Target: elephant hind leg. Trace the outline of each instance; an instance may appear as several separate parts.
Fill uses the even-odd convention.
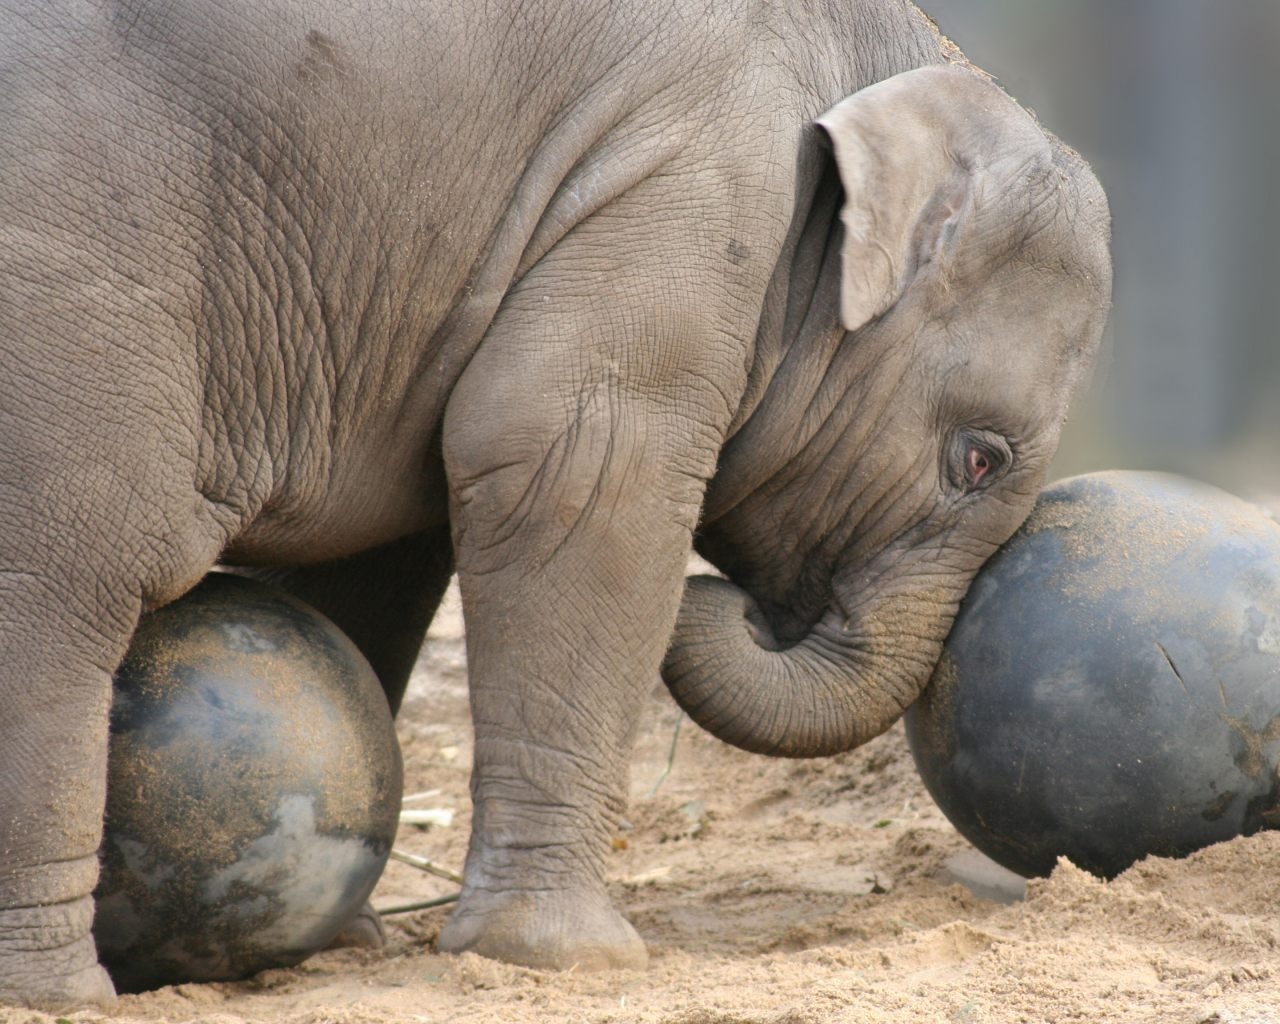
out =
[[[352,920],[347,923],[329,943],[328,949],[358,948],[369,949],[382,949],[386,943],[386,934],[385,927],[379,915],[370,902],[366,901]]]
[[[0,1000],[49,1008],[110,1003],[115,992],[98,964],[91,930],[106,779],[107,727],[114,665],[123,654],[129,633],[101,627],[99,618],[109,622],[137,616],[137,601],[95,601],[86,609],[85,595],[36,575],[0,578],[0,749],[0,838],[5,852],[0,868]]]
[[[0,564],[31,563],[16,551],[35,551],[39,565],[0,573],[0,820],[0,1001],[54,1009],[112,1002],[113,986],[99,965],[91,931],[106,792],[108,733],[113,674],[124,655],[145,601],[182,592],[212,566],[213,539],[184,535],[193,557],[171,558],[110,542],[110,533],[88,530],[66,549],[76,556],[68,560],[31,542],[30,523],[76,521],[70,516],[24,512],[18,520],[26,528],[8,532],[0,552]]]
[[[90,1006],[111,1006],[115,1000],[115,990],[106,972],[98,965],[90,931],[93,915],[92,901],[87,897],[50,907],[16,908],[0,911],[0,932],[11,951],[0,954],[0,1004],[29,1006],[52,1011]],[[71,940],[61,943],[51,937],[59,932]]]
[[[91,931],[106,790],[108,734],[113,674],[123,657],[144,607],[176,597],[208,571],[225,539],[207,513],[193,485],[181,488],[178,469],[191,465],[159,441],[140,440],[124,454],[92,430],[107,416],[32,414],[20,420],[21,405],[9,394],[0,393],[0,435],[8,439],[0,460],[0,824],[0,1001],[53,1008],[109,1003],[113,987],[98,963]],[[148,426],[134,423],[128,438],[146,438]]]

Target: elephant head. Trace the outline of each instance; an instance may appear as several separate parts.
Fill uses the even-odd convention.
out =
[[[744,405],[709,488],[696,547],[729,578],[699,576],[689,580],[663,674],[673,695],[696,721],[724,740],[753,751],[786,756],[820,756],[849,749],[886,730],[920,693],[930,676],[961,599],[980,566],[1026,519],[1056,447],[1069,399],[1089,371],[1109,304],[1108,214],[1105,197],[1088,167],[991,82],[962,67],[929,67],[897,75],[847,97],[817,121],[831,149],[819,157],[799,198],[788,252],[773,278]]]

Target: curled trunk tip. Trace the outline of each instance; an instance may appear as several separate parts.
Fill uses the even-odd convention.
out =
[[[663,678],[676,701],[697,723],[722,740],[749,751],[776,756],[801,757],[826,756],[852,749],[888,729],[920,693],[930,674],[924,659],[906,660],[878,655],[863,638],[845,629],[845,614],[835,610],[828,613],[801,642],[783,650],[776,649],[752,597],[728,580],[699,575],[688,580],[673,641],[663,666]]]

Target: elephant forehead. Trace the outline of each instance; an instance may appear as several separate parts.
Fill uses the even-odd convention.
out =
[[[1089,168],[1074,154],[1061,149],[1052,161],[1024,165],[1013,175],[992,175],[979,183],[971,219],[960,228],[956,257],[951,273],[953,282],[978,287],[985,278],[998,285],[1021,267],[1031,267],[1052,288],[1080,292],[1081,302],[1105,302],[1109,293],[1111,269],[1109,249],[1109,214],[1105,196]],[[1016,287],[1025,289],[1027,281],[1018,281]]]
[[[1087,367],[1092,353],[1086,313],[1062,302],[1056,289],[1026,272],[1024,286],[981,292],[949,318],[935,321],[916,349],[924,356],[932,383],[930,404],[945,422],[974,420],[1012,436],[1028,438],[1061,419],[1077,381]]]
[[[1100,309],[1105,308],[1108,283],[1075,247],[1069,234],[1047,230],[1035,239],[1028,239],[1005,258],[989,262],[982,273],[975,273],[965,289],[952,287],[938,297],[945,309],[944,318],[972,355],[994,346],[993,356],[1004,359],[1011,345],[1056,360],[1066,353],[1075,352],[1095,328]]]
[[[1091,174],[1083,182],[1075,177],[1056,171],[1049,177],[1047,193],[1040,200],[1026,232],[1020,238],[1014,253],[1016,261],[1031,268],[1053,288],[1060,290],[1064,299],[1087,304],[1094,309],[1109,298],[1111,274],[1107,204]]]

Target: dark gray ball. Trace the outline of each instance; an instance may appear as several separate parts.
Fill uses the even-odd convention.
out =
[[[102,961],[120,990],[135,991],[178,982],[241,979],[266,968],[294,965],[330,942],[366,901],[384,866],[396,831],[402,786],[401,759],[387,702],[371,667],[347,637],[319,613],[280,591],[241,577],[214,573],[185,597],[144,617],[114,683],[106,822],[94,931]]]
[[[907,715],[907,734],[917,765],[934,799],[962,834],[994,860],[1026,876],[1048,874],[1060,854],[1093,873],[1111,877],[1146,855],[1182,856],[1211,843],[1280,825],[1280,527],[1263,511],[1214,488],[1162,473],[1108,472],[1072,478],[1044,491],[1026,525],[984,566],[964,601],[928,690]]]

